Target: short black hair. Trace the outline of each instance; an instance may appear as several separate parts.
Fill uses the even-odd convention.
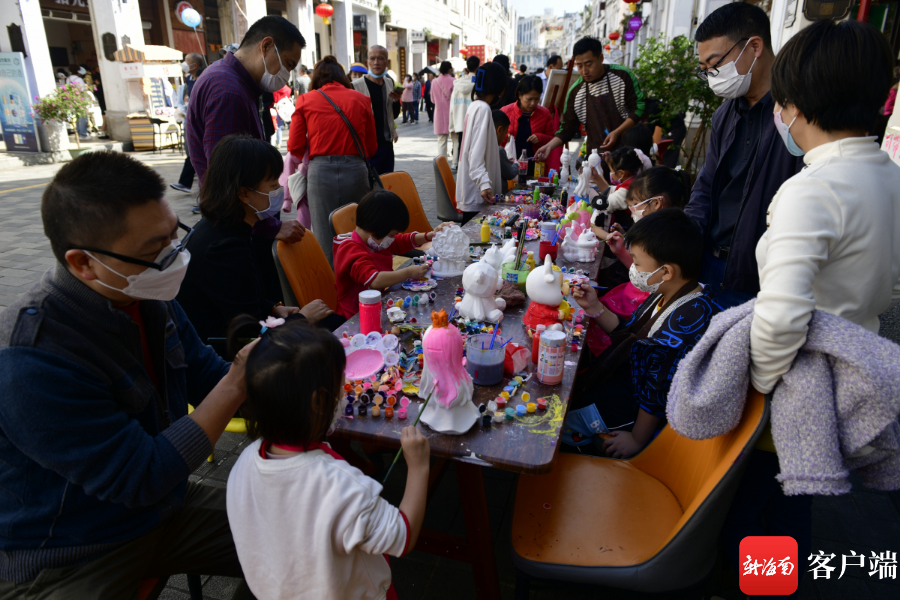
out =
[[[149,166],[123,153],[110,151],[95,151],[80,156],[62,167],[47,186],[42,194],[41,213],[45,234],[58,261],[66,266],[65,253],[75,247],[107,248],[126,233],[126,216],[130,209],[153,201],[160,202],[164,197],[166,186],[159,174]]]
[[[507,55],[499,54],[494,57],[492,62],[498,63],[508,72],[510,68],[510,61]]]
[[[624,146],[628,146],[639,149],[647,156],[651,154],[653,143],[653,136],[652,132],[648,126],[642,123],[639,123],[624,132],[620,138],[620,143]]]
[[[311,326],[302,318],[292,317],[281,326],[269,329],[260,336],[260,340],[250,352],[245,364],[246,401],[241,410],[247,422],[248,436],[252,439],[261,438],[274,444],[297,445],[323,441],[333,418],[335,404],[339,399],[346,361],[344,349],[336,337],[326,329]],[[240,315],[231,322],[228,334],[228,345],[231,352],[242,346],[239,340],[259,336],[261,328],[256,318],[249,315]]]
[[[241,42],[239,48],[245,45],[252,45],[259,42],[266,37],[272,37],[275,45],[280,52],[293,49],[295,44],[299,44],[301,49],[306,48],[306,41],[296,26],[282,16],[273,16],[269,15],[261,18],[251,25]]]
[[[576,42],[573,47],[573,56],[577,56],[590,51],[595,57],[603,57],[603,43],[598,39],[587,35]]]
[[[641,172],[636,176],[627,193],[627,198],[631,200],[635,193],[639,199],[644,200],[658,196],[665,196],[668,206],[682,209],[686,206],[690,198],[691,188],[691,178],[688,172],[684,170],[677,170],[664,166],[656,166]]]
[[[725,37],[733,43],[753,37],[760,37],[763,41],[765,48],[772,51],[771,32],[771,25],[768,17],[762,8],[748,2],[733,2],[724,5],[709,14],[698,27],[694,35],[696,42],[704,42],[716,37]]]
[[[438,71],[442,74],[449,74],[453,69],[452,65],[453,64],[448,61],[443,61],[440,66]]]
[[[358,204],[356,212],[356,224],[363,230],[371,234],[378,239],[382,239],[394,230],[402,232],[409,228],[409,212],[403,200],[395,193],[385,190],[373,190],[364,196]]]
[[[534,76],[524,76],[519,81],[515,93],[517,100],[520,95],[526,94],[532,91],[536,91],[539,93],[543,93],[543,82],[540,77]]]
[[[480,66],[481,62],[479,56],[469,56],[466,60],[466,67],[470,74],[474,74]]]
[[[642,218],[627,230],[624,240],[627,247],[639,246],[659,264],[675,264],[680,267],[683,277],[690,280],[699,277],[704,248],[704,241],[700,227],[682,210],[675,208],[663,208]]]
[[[527,65],[523,64],[522,64],[518,66],[519,71],[523,73],[526,73],[528,69]]]
[[[627,171],[635,175],[642,169],[643,163],[635,151],[633,147],[622,146],[611,153],[609,162],[613,171],[622,170]]]
[[[245,212],[238,194],[242,188],[257,188],[259,183],[279,176],[283,168],[283,159],[278,149],[267,142],[246,134],[232,134],[222,138],[213,149],[200,193],[199,204],[202,215],[217,224],[237,224],[244,218]]]
[[[559,55],[554,55],[550,57],[549,57],[546,62],[546,67],[550,67],[556,64],[557,62],[562,60],[562,57]]]
[[[892,83],[894,61],[892,49],[884,35],[870,24],[853,20],[840,22],[825,20],[815,22],[792,37],[779,52],[771,70],[772,98],[782,106],[795,105],[808,121],[826,132],[861,130],[875,135],[879,117]]]
[[[492,111],[492,115],[493,123],[495,128],[500,127],[509,127],[511,123],[509,118],[504,111],[498,109]]]
[[[472,90],[471,97],[473,101],[476,98],[483,98],[491,94],[495,94],[495,103],[504,94],[508,81],[508,72],[499,63],[493,62],[486,62],[478,68],[475,74],[475,85]]]

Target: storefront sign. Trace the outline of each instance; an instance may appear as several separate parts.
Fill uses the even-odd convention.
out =
[[[18,52],[0,52],[0,112],[0,122],[7,151],[18,152],[39,152],[37,134],[31,107],[32,99],[27,79],[23,54]]]
[[[409,38],[411,42],[415,42],[419,41],[424,42],[425,40],[425,36],[424,31],[419,31],[411,30],[409,33]]]
[[[426,52],[426,44],[423,40],[422,42],[413,42],[410,46],[410,52],[413,54],[420,54]]]
[[[88,0],[39,0],[40,7],[45,9],[66,11],[84,13],[89,13],[89,5]]]
[[[160,78],[182,78],[183,74],[179,64],[147,64],[146,63],[119,63],[119,68],[121,77],[126,80],[132,80],[141,79],[145,77]]]

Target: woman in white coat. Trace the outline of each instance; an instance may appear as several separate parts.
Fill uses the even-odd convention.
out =
[[[767,216],[767,229],[755,249],[761,283],[750,333],[751,384],[762,393],[772,392],[806,341],[809,321],[816,309],[838,316],[878,333],[879,315],[900,301],[900,169],[878,146],[872,133],[891,84],[894,54],[882,33],[867,23],[818,21],[794,36],[780,51],[771,70],[771,93],[775,103],[775,126],[791,154],[804,157],[805,169],[782,184],[772,201]],[[785,496],[776,477],[781,470],[768,428],[750,459],[723,532],[732,560],[737,558],[739,541],[745,535],[782,535],[796,538],[801,558],[809,554],[811,541],[811,496]],[[811,414],[809,435],[816,435]],[[760,524],[765,513],[767,529]]]
[[[467,222],[493,201],[494,194],[500,192],[502,183],[498,140],[492,117],[492,104],[503,95],[507,82],[506,70],[497,63],[488,62],[481,66],[476,72],[471,104],[466,112],[462,143],[457,174],[456,201],[458,209],[464,213],[463,222]]]

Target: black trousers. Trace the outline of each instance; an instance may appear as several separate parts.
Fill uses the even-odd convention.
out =
[[[192,187],[196,172],[192,164],[189,156],[186,156],[181,174],[178,183],[189,189]]]
[[[434,103],[433,103],[426,99],[425,103],[426,111],[428,115],[429,122],[433,122],[434,112],[435,107]]]
[[[394,156],[393,144],[379,144],[375,154],[368,160],[372,166],[379,175],[394,172]]]

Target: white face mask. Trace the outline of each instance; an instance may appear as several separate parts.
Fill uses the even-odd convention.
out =
[[[269,207],[261,211],[258,210],[249,203],[244,202],[253,209],[260,220],[262,220],[273,217],[282,206],[284,199],[284,188],[282,187],[266,193],[255,190],[250,190],[256,193],[268,196],[269,200]]]
[[[371,235],[367,240],[367,246],[374,251],[380,251],[387,250],[391,245],[394,241],[395,238],[392,236],[387,236],[383,238],[381,242],[376,242]]]
[[[187,73],[189,72],[190,68],[188,64],[189,63],[183,62],[181,64],[181,68],[182,72]]]
[[[637,204],[633,206],[629,207],[633,219],[635,223],[639,221],[642,218],[646,208],[638,210],[637,211],[637,207],[641,206],[648,203],[657,197],[652,197],[648,199]]]
[[[661,266],[653,272],[641,272],[637,270],[634,264],[632,264],[629,271],[629,278],[632,284],[639,290],[646,293],[655,293],[658,289],[662,282],[651,284],[648,283],[649,278],[665,266],[666,265]]]
[[[344,414],[344,404],[341,398],[338,398],[335,404],[332,421],[327,431],[326,436],[331,436],[336,429],[340,421]]]
[[[185,248],[177,256],[175,262],[163,271],[150,267],[135,275],[125,276],[112,269],[89,252],[85,250],[86,254],[104,266],[106,269],[124,279],[129,283],[123,288],[116,288],[97,279],[95,281],[105,287],[122,293],[136,300],[148,300],[171,301],[176,297],[186,273],[190,258],[190,252]],[[172,252],[176,247],[174,241],[160,252],[156,259],[158,261]]]
[[[273,45],[279,62],[280,70],[275,76],[268,72],[265,60],[265,53],[263,53],[263,61],[264,71],[259,84],[264,91],[271,93],[278,91],[288,83],[290,72],[284,67],[280,58],[280,54],[276,46]]]
[[[751,71],[757,59],[755,57],[751,66],[746,75],[741,75],[737,70],[736,63],[740,58],[746,48],[750,44],[748,40],[738,57],[733,61],[719,68],[718,69],[718,75],[708,77],[708,83],[713,92],[719,96],[728,99],[732,99],[744,96],[749,89],[751,81]]]

